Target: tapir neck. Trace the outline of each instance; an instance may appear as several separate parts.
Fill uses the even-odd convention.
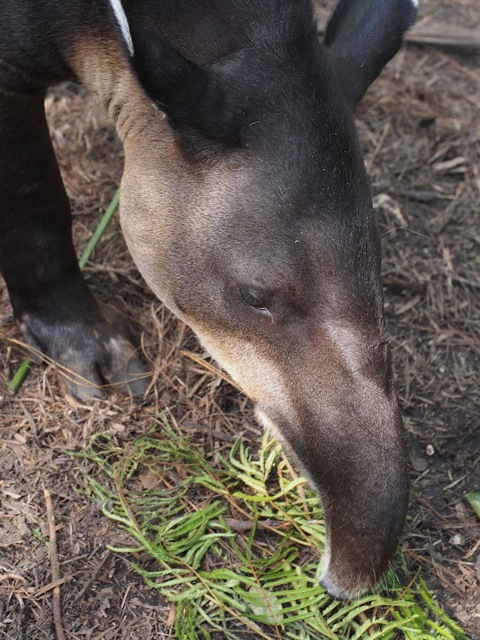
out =
[[[118,43],[112,34],[111,38],[99,38],[95,40],[77,41],[71,61],[71,65],[79,81],[85,85],[97,95],[116,128],[118,135],[125,146],[128,137],[137,135],[140,129],[144,128],[147,122],[153,118],[162,119],[163,115],[153,103],[146,97],[131,71]]]

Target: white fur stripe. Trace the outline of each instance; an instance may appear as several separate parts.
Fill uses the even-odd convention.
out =
[[[412,5],[416,8],[418,8],[418,4],[419,4],[418,0],[411,0]]]
[[[126,15],[120,0],[109,0],[119,27],[129,52],[132,57],[134,56],[134,50],[133,43],[128,22]]]

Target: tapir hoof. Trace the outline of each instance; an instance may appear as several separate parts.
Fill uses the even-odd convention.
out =
[[[80,401],[106,398],[107,388],[113,388],[123,394],[141,398],[148,389],[151,377],[140,360],[131,338],[125,318],[116,310],[103,304],[96,314],[66,323],[47,323],[35,316],[28,314],[23,317],[20,326],[26,341],[34,349],[34,353],[49,362],[53,362],[68,393]]]

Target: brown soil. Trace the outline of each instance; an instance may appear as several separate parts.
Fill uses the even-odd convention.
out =
[[[406,45],[371,89],[358,111],[358,124],[383,237],[386,310],[412,460],[413,495],[403,547],[412,571],[421,570],[438,600],[463,625],[472,640],[480,640],[480,525],[463,497],[467,491],[480,491],[480,56],[478,52]],[[115,221],[96,250],[95,265],[86,268],[86,278],[96,296],[121,308],[139,323],[145,355],[157,377],[149,400],[135,404],[118,396],[84,407],[65,397],[53,371],[35,367],[17,397],[10,396],[5,387],[22,358],[4,285],[0,282],[0,563],[0,638],[37,640],[54,638],[51,590],[41,590],[52,581],[45,539],[48,535],[43,487],[53,494],[62,576],[68,578],[61,586],[63,618],[67,639],[170,639],[173,608],[145,586],[123,560],[105,549],[119,534],[98,508],[79,495],[74,463],[66,451],[82,449],[91,434],[102,430],[115,434],[120,442],[133,439],[156,421],[159,411],[166,408],[177,429],[191,433],[208,451],[226,447],[239,434],[254,442],[261,432],[253,420],[250,404],[226,383],[190,358],[187,353],[201,353],[191,332],[167,312],[145,287],[128,254]],[[52,90],[46,105],[58,158],[73,208],[76,245],[83,248],[119,182],[122,165],[120,144],[93,99],[72,86]],[[423,0],[420,20],[423,25],[480,28],[480,6],[476,0]]]

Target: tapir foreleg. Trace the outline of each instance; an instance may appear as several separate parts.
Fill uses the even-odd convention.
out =
[[[118,384],[136,394],[145,391],[146,381],[122,320],[114,310],[100,308],[89,291],[80,272],[71,237],[71,212],[51,143],[44,111],[44,90],[16,92],[9,89],[0,92],[0,135],[2,142],[2,154],[0,158],[0,268],[7,285],[16,319],[27,342],[38,351],[59,364],[67,389],[77,398],[102,397],[103,391],[98,387],[103,380]]]

